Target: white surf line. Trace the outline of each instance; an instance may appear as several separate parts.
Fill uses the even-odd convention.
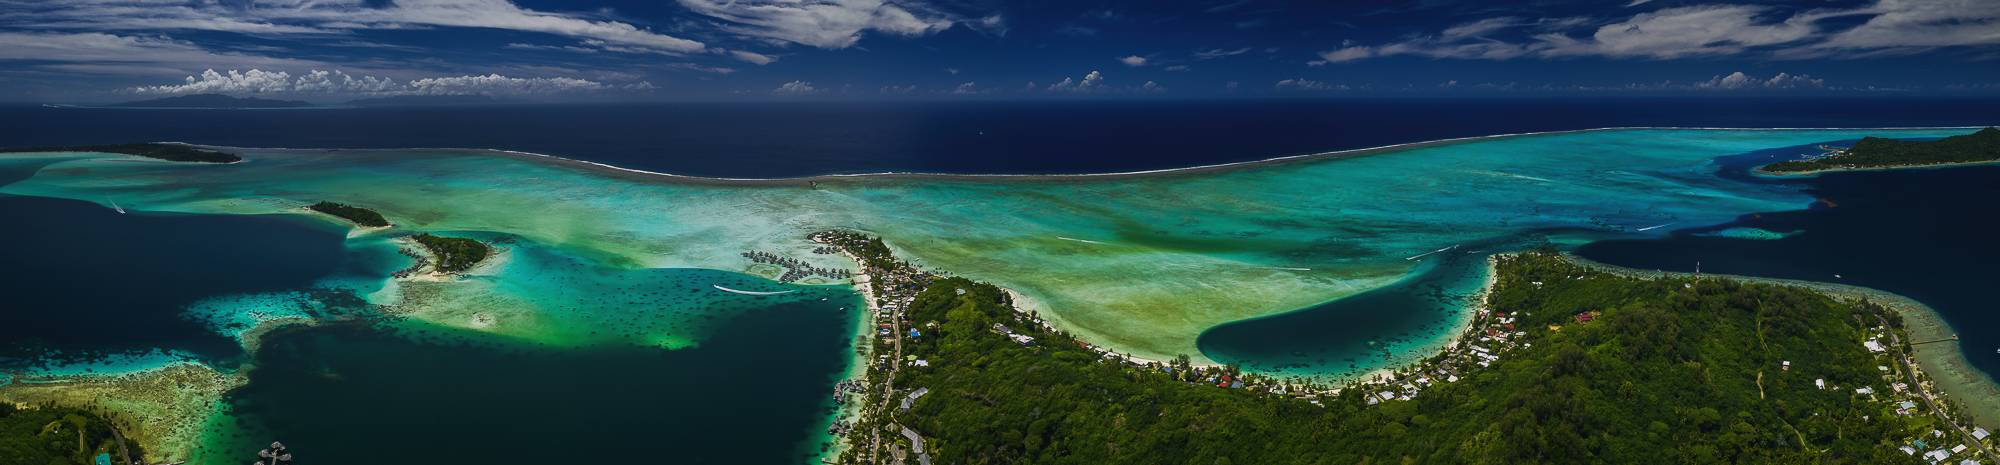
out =
[[[1061,236],[1056,236],[1057,239],[1080,242],[1099,245],[1103,245],[1106,243],[1097,241],[1082,239],[1073,238]]]
[[[1295,267],[1260,267],[1262,268],[1279,270],[1296,271],[1311,271],[1311,268]]]
[[[1405,261],[1413,260],[1434,254],[1439,253],[1458,248],[1460,245],[1455,244],[1451,246],[1424,253],[1406,258]]]
[[[798,291],[794,290],[767,292],[748,291],[733,289],[718,285],[712,284],[714,288],[725,292],[748,295],[756,295],[760,296],[767,295],[776,295],[792,293]]]
[[[178,141],[158,141],[162,143],[243,150],[380,151],[459,151],[500,153],[551,159],[583,164],[624,172],[672,178],[719,181],[802,181],[806,180],[887,176],[924,176],[974,178],[1007,178],[1012,177],[1071,178],[1113,177],[1211,169],[1341,155],[1352,153],[1501,138],[1626,130],[1699,130],[1722,131],[1798,131],[1982,129],[1993,125],[1974,126],[1850,127],[1782,127],[1760,128],[1646,126],[1609,127],[1514,133],[1439,139],[1361,148],[1336,150],[1247,161],[1162,169],[1104,173],[1058,174],[982,174],[903,172],[896,171],[848,174],[830,174],[785,178],[738,178],[693,176],[643,170],[553,155],[521,151],[485,148],[444,147],[372,148],[348,148],[334,147],[318,148],[244,147],[200,144]]]
[[[1673,221],[1668,223],[1640,228],[1634,230],[1639,232],[1648,231],[1675,224]]]

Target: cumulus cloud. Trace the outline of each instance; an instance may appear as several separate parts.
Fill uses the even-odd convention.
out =
[[[127,89],[131,93],[172,95],[210,93],[241,94],[269,94],[282,93],[305,94],[400,95],[546,95],[600,91],[615,88],[599,82],[568,77],[538,78],[511,77],[498,74],[436,77],[416,79],[400,83],[392,79],[369,76],[354,76],[341,71],[312,70],[295,78],[288,72],[259,70],[218,72],[210,68],[197,76],[187,76],[181,84],[144,86]],[[631,90],[653,89],[651,82],[641,81],[616,88]]]
[[[773,95],[786,96],[799,96],[816,94],[820,91],[807,81],[798,80],[782,84],[771,92]]]
[[[1604,57],[1615,58],[1668,59],[1760,53],[1779,58],[1806,58],[1918,52],[1944,47],[2000,45],[2000,3],[1987,0],[1879,0],[1871,6],[1847,9],[1815,9],[1788,12],[1772,6],[1717,4],[1663,8],[1618,19],[1559,18],[1527,19],[1507,17],[1491,18],[1451,26],[1439,32],[1371,46],[1349,42],[1317,53],[1316,65],[1404,55],[1446,59],[1506,60],[1520,58]]]
[[[1127,66],[1134,67],[1138,67],[1145,66],[1149,60],[1145,57],[1132,55],[1124,57],[1118,59],[1119,62]]]
[[[717,20],[724,31],[765,40],[831,49],[847,48],[857,43],[865,32],[872,31],[908,37],[932,34],[962,23],[982,27],[1001,27],[1002,20],[996,16],[967,20],[921,3],[912,1],[864,0],[679,0],[680,4],[691,11]]]
[[[956,87],[951,93],[958,95],[969,95],[982,93],[982,90],[978,88],[976,82],[965,82]]]
[[[1793,75],[1782,72],[1768,79],[1757,78],[1739,71],[1726,75],[1718,75],[1708,81],[1695,84],[1696,88],[1729,90],[1752,89],[1822,89],[1826,87],[1824,80],[1805,75]]]
[[[1067,77],[1057,83],[1049,85],[1047,90],[1051,92],[1076,93],[1087,93],[1099,91],[1104,87],[1103,76],[1099,71],[1090,71],[1080,82]]]

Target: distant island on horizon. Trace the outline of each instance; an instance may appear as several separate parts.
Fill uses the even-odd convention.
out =
[[[1865,137],[1846,150],[1830,150],[1827,154],[1806,159],[1777,162],[1761,167],[1762,172],[1781,174],[1806,174],[1824,171],[1893,168],[1992,162],[2000,160],[2000,128],[1988,127],[1971,134],[1948,137],[1933,141],[1918,141],[1900,140],[1878,137]]]

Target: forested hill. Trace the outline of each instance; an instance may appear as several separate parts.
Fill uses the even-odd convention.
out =
[[[905,341],[903,353],[928,364],[899,370],[896,399],[916,387],[930,390],[907,410],[864,422],[863,427],[907,427],[925,439],[924,449],[940,464],[1091,464],[1622,463],[1919,463],[1896,448],[1933,427],[1927,414],[1899,415],[1889,397],[1856,394],[1855,387],[1891,392],[1879,366],[1891,363],[1864,348],[1879,314],[1898,327],[1896,315],[1871,305],[1844,304],[1807,290],[1713,279],[1635,279],[1589,270],[1547,252],[1501,258],[1491,308],[1518,317],[1521,346],[1504,353],[1492,366],[1459,372],[1457,381],[1433,384],[1408,400],[1369,401],[1361,388],[1321,397],[1274,394],[1262,383],[1231,389],[1222,369],[1191,376],[1111,361],[1015,312],[1000,289],[958,278],[943,280],[924,291],[909,307],[909,322],[925,334]],[[1025,345],[994,327],[997,322],[1036,342]],[[1598,312],[1592,322],[1578,322],[1577,314]]]
[[[1864,138],[1842,153],[1805,160],[1779,162],[1763,167],[1765,171],[1782,173],[1840,169],[1875,168],[2000,161],[2000,128],[1988,127],[1971,134],[1948,137],[1933,141],[1911,141],[1871,137]]]

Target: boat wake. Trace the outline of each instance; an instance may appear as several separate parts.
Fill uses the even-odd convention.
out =
[[[796,290],[776,291],[767,292],[749,291],[739,290],[712,284],[715,289],[731,293],[747,295],[756,295],[760,296],[767,295],[777,295],[797,292]]]
[[[1405,258],[1406,261],[1410,260],[1414,260],[1434,254],[1452,250],[1461,246],[1456,244],[1451,246]]]
[[[1093,244],[1102,245],[1106,243],[1097,241],[1082,239],[1073,238],[1061,236],[1056,236],[1057,239],[1086,243]]]

